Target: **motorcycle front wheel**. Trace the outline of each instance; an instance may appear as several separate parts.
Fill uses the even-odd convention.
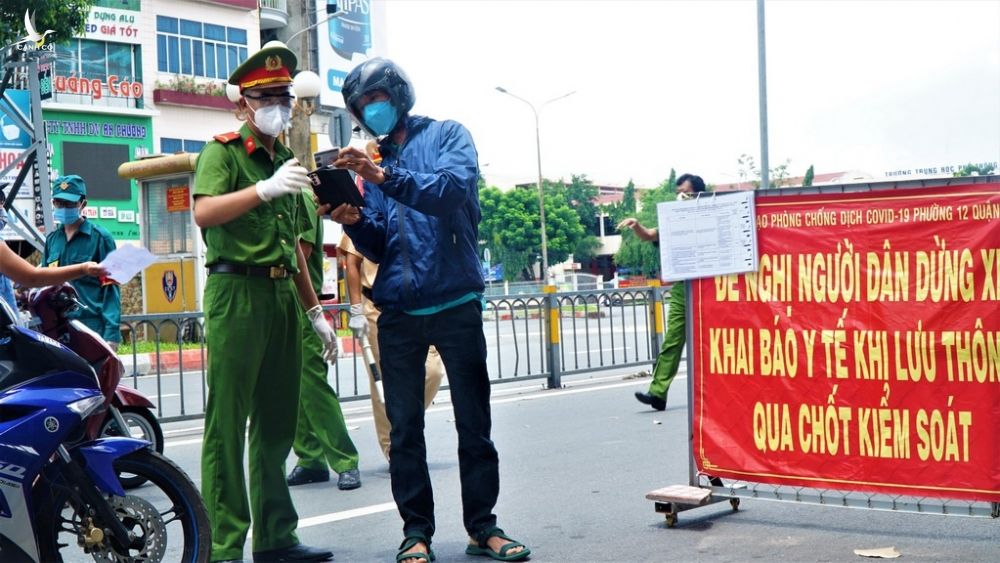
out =
[[[151,443],[153,450],[162,454],[164,447],[164,441],[161,427],[156,417],[148,408],[140,407],[122,407],[119,411],[128,428],[128,433],[122,431],[110,410],[106,415],[100,431],[100,437],[130,437],[145,440]],[[128,473],[119,473],[118,477],[122,485],[126,490],[138,488],[146,482],[144,478]]]
[[[89,509],[67,483],[45,483],[36,499],[40,517],[38,521],[38,539],[41,561],[54,562],[93,561],[123,563],[156,563],[167,562],[200,563],[209,560],[211,548],[209,520],[202,498],[188,476],[175,464],[161,455],[145,448],[118,459],[113,466],[117,472],[135,474],[150,483],[122,497],[107,495],[107,501],[121,522],[134,538],[127,551],[115,547],[99,522],[94,520]]]

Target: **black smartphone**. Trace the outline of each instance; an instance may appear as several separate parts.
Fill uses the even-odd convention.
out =
[[[324,167],[309,173],[313,190],[321,204],[330,204],[334,209],[345,202],[356,207],[364,207],[364,200],[349,170]]]

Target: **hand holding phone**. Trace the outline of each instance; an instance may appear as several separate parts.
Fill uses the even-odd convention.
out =
[[[309,173],[309,178],[320,205],[330,205],[333,209],[345,203],[359,208],[364,206],[364,200],[354,180],[348,170],[324,167]]]

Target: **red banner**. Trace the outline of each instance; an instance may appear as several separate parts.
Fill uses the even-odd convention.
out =
[[[776,484],[1000,502],[1000,184],[973,185],[826,195],[758,197],[756,205],[760,266],[756,273],[693,281],[692,306],[694,361],[694,454],[700,470],[714,476]]]

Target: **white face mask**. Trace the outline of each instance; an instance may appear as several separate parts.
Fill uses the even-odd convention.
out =
[[[279,133],[286,128],[291,118],[292,108],[284,105],[269,105],[254,111],[253,120],[254,123],[261,133],[271,137],[276,137]]]

